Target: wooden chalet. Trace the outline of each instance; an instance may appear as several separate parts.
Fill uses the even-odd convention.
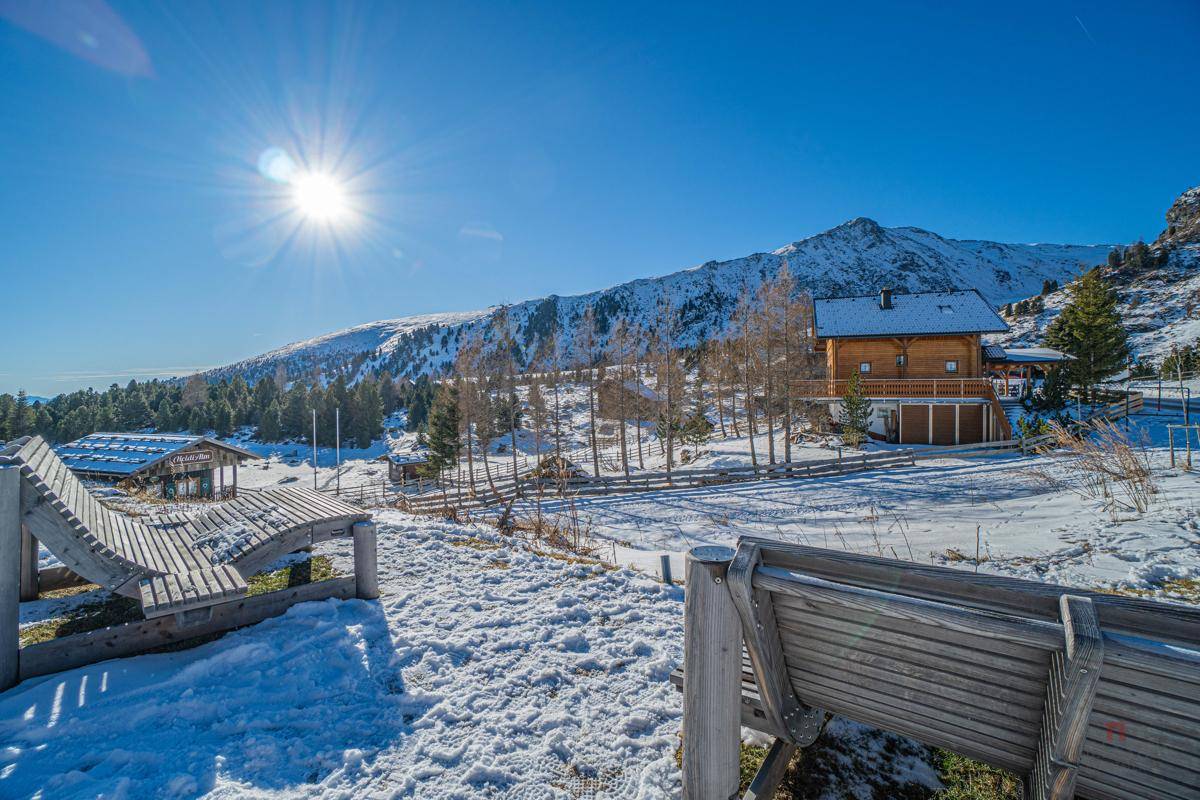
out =
[[[849,377],[857,373],[866,396],[873,400],[869,434],[875,439],[906,444],[955,445],[1011,438],[1011,429],[985,366],[983,334],[1005,332],[1009,328],[976,290],[898,294],[884,288],[878,295],[816,299],[814,303],[814,333],[819,351],[825,352],[826,380],[800,381],[798,394],[829,401],[834,420],[838,420]]]
[[[239,464],[249,459],[259,459],[256,454],[211,437],[186,434],[94,433],[56,448],[58,455],[73,472],[84,478],[115,483],[129,482],[166,499],[190,497],[207,499],[236,497]],[[226,484],[226,467],[231,467],[230,484]]]

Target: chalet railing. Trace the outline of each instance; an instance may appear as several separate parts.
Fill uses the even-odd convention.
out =
[[[865,396],[875,398],[969,398],[992,399],[994,393],[989,380],[980,378],[964,379],[862,379],[861,384]],[[838,398],[846,393],[848,380],[801,380],[791,383],[797,396],[819,398]]]

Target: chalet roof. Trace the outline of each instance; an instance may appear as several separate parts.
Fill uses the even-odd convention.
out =
[[[184,434],[92,433],[73,442],[59,446],[56,451],[66,465],[74,471],[122,477],[132,476],[151,468],[181,450],[203,443],[234,453],[242,458],[260,458],[254,453],[207,436]]]
[[[978,291],[973,290],[891,294],[891,308],[882,309],[879,295],[815,299],[814,304],[814,318],[817,336],[824,338],[842,338],[888,336],[973,334],[1006,332],[1008,327]]]

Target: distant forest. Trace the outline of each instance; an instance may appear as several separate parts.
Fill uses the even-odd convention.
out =
[[[318,445],[334,445],[336,409],[340,409],[341,441],[347,447],[366,447],[383,433],[383,418],[399,409],[407,409],[411,426],[423,426],[435,390],[429,378],[395,380],[386,373],[378,377],[365,377],[349,387],[343,374],[330,381],[294,382],[289,386],[278,378],[263,378],[250,387],[241,376],[210,383],[195,374],[185,381],[130,381],[124,388],[116,384],[101,392],[90,389],[63,394],[45,402],[30,402],[25,392],[0,395],[0,442],[35,433],[54,443],[68,442],[99,431],[215,432],[217,436],[225,437],[241,426],[254,426],[259,441],[311,440],[312,411],[316,409]]]

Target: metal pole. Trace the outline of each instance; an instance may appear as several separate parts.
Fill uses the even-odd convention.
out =
[[[672,584],[673,580],[670,559],[670,554],[661,554],[660,559],[661,573],[664,584]]]
[[[335,449],[336,471],[336,488],[335,493],[340,496],[340,406],[335,409]]]
[[[1189,424],[1189,393],[1185,392],[1182,369],[1182,358],[1178,358],[1177,371],[1181,394],[1181,401],[1183,405],[1184,415],[1184,425]]]
[[[317,451],[316,428],[316,410],[312,409],[312,426],[313,474],[314,490],[318,489],[317,474]]]
[[[1129,427],[1130,399],[1132,372],[1132,356],[1127,356],[1127,375],[1125,399],[1125,409],[1124,424],[1127,431]]]

